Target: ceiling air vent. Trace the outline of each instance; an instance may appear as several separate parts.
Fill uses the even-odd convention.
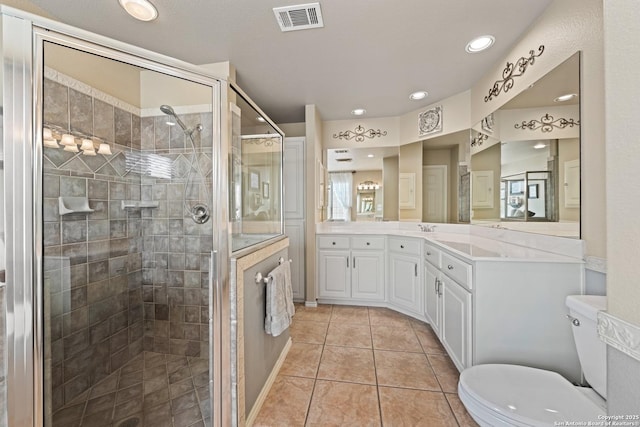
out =
[[[348,150],[346,149],[337,149],[333,152],[335,152],[335,154],[343,154],[348,153]]]
[[[300,30],[323,27],[323,21],[319,2],[306,4],[289,6],[273,8],[274,13],[280,27],[283,32],[289,31]]]

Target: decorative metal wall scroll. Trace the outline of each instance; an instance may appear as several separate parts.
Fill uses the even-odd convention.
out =
[[[563,129],[567,127],[572,127],[580,125],[580,120],[576,121],[573,118],[569,119],[562,118],[554,119],[554,117],[547,113],[539,120],[535,119],[528,121],[522,121],[522,123],[517,123],[513,126],[517,129],[523,129],[536,130],[541,129],[542,132],[547,133],[553,131],[554,128]]]
[[[471,147],[480,146],[482,145],[484,141],[486,141],[489,137],[488,135],[478,132],[477,136],[471,139]]]
[[[487,116],[483,118],[481,122],[481,126],[482,130],[489,133],[493,133],[494,127],[494,114],[492,113]]]
[[[523,75],[529,65],[533,65],[537,57],[541,56],[544,51],[544,45],[540,45],[536,54],[535,50],[529,50],[529,57],[520,57],[515,63],[507,62],[502,74],[502,80],[497,80],[489,91],[488,95],[484,97],[484,101],[487,102],[497,96],[503,91],[506,93],[514,86],[514,78]]]
[[[442,106],[437,106],[419,114],[418,119],[419,136],[423,136],[434,133],[441,132],[442,130]]]
[[[349,130],[340,132],[337,134],[333,134],[333,139],[344,139],[348,140],[355,139],[356,142],[363,142],[366,138],[373,139],[371,138],[386,136],[388,131],[375,130],[371,129],[367,130],[361,125],[358,125],[353,131]]]

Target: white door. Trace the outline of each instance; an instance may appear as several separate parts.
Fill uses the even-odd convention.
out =
[[[447,222],[447,194],[448,190],[447,183],[447,165],[437,165],[435,166],[423,166],[423,222],[432,222],[443,223]]]
[[[351,284],[352,292],[351,296],[355,299],[362,299],[384,301],[384,251],[352,251],[352,277]]]
[[[455,365],[460,372],[471,364],[471,294],[451,279],[443,277],[441,287],[442,308],[441,339],[443,344]]]
[[[319,284],[319,297],[332,298],[350,298],[350,252],[347,250],[343,251],[333,250],[321,250],[318,252]]]
[[[406,309],[408,309],[417,314],[421,314],[421,308],[419,278],[419,273],[418,268],[419,262],[419,258],[402,255],[391,254],[389,267],[391,284],[390,295],[390,302]]]
[[[438,277],[438,270],[428,262],[425,262],[424,273],[425,309],[425,316],[436,334],[440,336],[440,325],[441,309],[439,293],[440,287]]]

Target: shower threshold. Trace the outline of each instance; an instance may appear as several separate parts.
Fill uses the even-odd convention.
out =
[[[208,359],[204,358],[181,356],[145,351],[134,358],[122,367],[53,414],[53,427],[89,426],[138,427],[148,426],[159,427],[176,427],[211,426]]]

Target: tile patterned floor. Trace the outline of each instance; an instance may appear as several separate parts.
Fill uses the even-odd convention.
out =
[[[82,396],[53,415],[53,427],[75,427],[79,426],[96,427],[108,426],[121,427],[141,427],[145,426],[162,427],[199,427],[210,426],[209,370],[208,359],[169,355],[151,352],[145,352],[137,356],[107,378],[94,386]]]
[[[309,426],[463,426],[478,426],[467,413],[457,395],[458,372],[429,325],[385,308],[320,305],[317,309],[298,305],[291,331],[293,344],[278,376],[253,426],[284,427]]]

